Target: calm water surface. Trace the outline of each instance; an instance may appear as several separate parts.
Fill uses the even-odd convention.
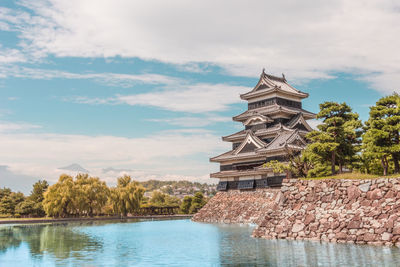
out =
[[[320,243],[316,242],[280,241],[272,241],[250,238],[252,227],[248,226],[210,224],[196,223],[186,220],[170,220],[166,221],[134,221],[120,222],[70,223],[62,225],[52,225],[0,226],[0,266],[152,266],[400,266],[400,249],[393,248]]]

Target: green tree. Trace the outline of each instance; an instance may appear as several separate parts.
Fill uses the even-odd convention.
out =
[[[77,208],[79,212],[79,215],[87,215],[92,216],[95,214],[100,214],[103,206],[105,206],[109,196],[109,189],[106,184],[97,177],[91,177],[87,174],[78,174],[74,183],[75,189],[75,193],[76,197],[74,200],[74,204]]]
[[[359,149],[362,124],[357,113],[353,113],[351,108],[345,103],[325,102],[320,105],[320,111],[317,115],[317,119],[322,119],[323,123],[317,126],[320,131],[313,131],[307,134],[307,139],[311,141],[306,153],[314,160],[318,160],[320,167],[325,170],[324,166],[325,162],[330,162],[331,170],[332,175],[336,173],[336,165],[338,165],[340,174],[342,171],[343,166],[352,164]]]
[[[15,213],[25,216],[30,216],[34,214],[35,214],[35,202],[27,198],[23,201],[16,205],[15,209]]]
[[[0,214],[8,216],[13,216],[16,214],[16,210],[17,205],[25,200],[25,196],[20,192],[12,192],[11,189],[7,188],[2,188],[4,189],[0,189]]]
[[[145,190],[137,181],[132,181],[130,176],[125,175],[125,176],[118,178],[117,186],[111,189],[111,201],[113,205],[114,212],[121,215],[126,217],[128,213],[132,213],[136,211],[140,206],[143,196]]]
[[[20,213],[22,215],[26,215],[42,217],[45,216],[45,212],[43,208],[44,193],[45,193],[49,186],[49,185],[46,180],[40,180],[34,184],[31,193],[24,202],[27,202],[25,203],[21,203],[21,205],[20,209],[22,209]]]
[[[165,200],[167,195],[157,190],[156,190],[154,191],[153,191],[150,199],[149,202],[151,205],[160,206],[164,205],[165,204]]]
[[[193,197],[189,212],[190,213],[192,214],[195,213],[201,209],[206,203],[206,201],[202,193],[200,192],[196,192],[198,193],[195,193],[194,197]]]
[[[45,211],[48,216],[61,217],[66,217],[72,214],[76,214],[76,210],[74,206],[75,190],[73,178],[70,175],[62,174],[59,179],[58,182],[48,188],[48,189],[44,194],[43,207]]]
[[[37,203],[42,202],[44,198],[44,194],[48,188],[49,186],[48,182],[45,180],[40,180],[34,184],[30,195],[29,198],[31,200]]]
[[[365,132],[363,136],[363,147],[366,157],[373,158],[379,158],[383,169],[383,174],[387,175],[389,171],[389,161],[392,161],[394,165],[394,172],[399,174],[400,170],[399,164],[400,156],[400,97],[396,92],[392,95],[383,97],[376,102],[376,105],[370,108],[369,118],[365,125]]]
[[[169,195],[170,194],[164,194],[164,193],[157,190],[155,190],[154,192],[153,190],[151,197],[145,205],[146,206],[155,206],[159,207],[172,206],[180,206],[181,202],[181,201],[178,197]]]
[[[287,173],[288,177],[290,177],[293,175],[296,177],[307,177],[310,170],[314,168],[314,167],[309,157],[309,154],[296,151],[286,147],[286,154],[285,161],[281,161],[273,160],[265,163],[263,167],[272,168],[275,173]]]
[[[165,205],[168,206],[180,206],[181,204],[181,200],[177,197],[176,196],[166,195],[165,200]]]
[[[78,174],[75,179],[68,175],[62,174],[57,183],[49,187],[44,195],[43,206],[45,211],[48,216],[62,217],[73,216],[92,216],[95,214],[100,214],[108,199],[109,195],[109,189],[103,181],[96,177],[91,177],[87,174]]]
[[[182,203],[180,207],[180,211],[184,214],[189,214],[190,209],[193,197],[189,196],[185,196],[183,199]]]

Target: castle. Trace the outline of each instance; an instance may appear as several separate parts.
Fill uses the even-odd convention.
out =
[[[267,74],[263,70],[256,86],[249,92],[240,95],[241,99],[248,101],[248,110],[234,117],[234,121],[243,123],[245,129],[231,135],[222,137],[222,141],[232,142],[232,150],[210,159],[210,161],[220,163],[220,171],[209,175],[213,178],[219,178],[217,189],[221,191],[232,189],[248,189],[280,186],[287,174],[277,174],[270,168],[265,167],[265,163],[272,160],[287,161],[288,153],[299,153],[307,144],[304,136],[312,129],[306,120],[315,118],[315,114],[302,109],[302,99],[307,98],[308,94],[300,91],[288,84],[284,75],[278,77]]]

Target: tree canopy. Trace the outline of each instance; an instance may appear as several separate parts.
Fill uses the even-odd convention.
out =
[[[18,213],[16,209],[19,203],[23,202],[25,198],[24,194],[20,192],[12,192],[11,189],[7,188],[2,188],[4,189],[0,189],[0,214],[7,217],[10,216],[14,216]]]
[[[394,168],[394,173],[399,173],[400,169],[399,165],[400,155],[400,97],[396,92],[392,95],[383,97],[376,102],[376,105],[370,108],[369,118],[365,125],[365,133],[363,136],[363,149],[368,163],[371,163],[375,159],[380,159],[384,175],[387,175],[389,170],[389,161],[392,161]]]
[[[351,165],[356,159],[356,155],[359,150],[361,131],[362,124],[357,113],[352,112],[352,109],[345,103],[325,102],[320,105],[320,111],[317,115],[317,118],[322,120],[321,124],[317,126],[320,131],[313,131],[306,135],[310,142],[306,152],[313,162],[319,162],[321,169],[326,169],[322,166],[330,161],[331,173],[336,174],[336,166],[338,166],[339,171],[341,174],[344,165]]]
[[[126,217],[128,213],[134,213],[140,206],[143,196],[145,189],[137,182],[132,180],[130,176],[125,175],[125,176],[118,178],[117,186],[111,189],[111,196],[110,200],[112,201],[113,209],[115,213]]]

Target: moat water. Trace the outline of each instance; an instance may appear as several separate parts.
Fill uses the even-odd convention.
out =
[[[400,249],[396,248],[308,242],[257,239],[250,237],[253,227],[245,225],[229,225],[196,223],[189,220],[167,220],[163,221],[138,221],[114,222],[72,223],[53,225],[6,225],[0,226],[0,266],[136,266],[400,266]]]

